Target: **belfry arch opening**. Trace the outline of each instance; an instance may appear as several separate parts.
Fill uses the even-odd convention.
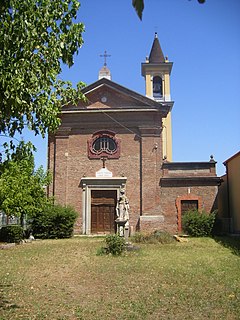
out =
[[[154,76],[153,79],[153,97],[156,98],[161,98],[163,93],[162,90],[162,78],[159,76]]]

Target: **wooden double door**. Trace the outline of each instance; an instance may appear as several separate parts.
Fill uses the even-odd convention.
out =
[[[92,190],[91,193],[91,233],[115,233],[116,231],[116,222],[115,224],[116,216],[116,210],[117,194],[117,190]]]

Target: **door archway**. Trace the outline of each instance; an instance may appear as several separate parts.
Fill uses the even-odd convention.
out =
[[[177,213],[178,231],[181,232],[182,230],[182,218],[185,211],[197,209],[198,210],[202,210],[202,198],[203,197],[192,194],[188,194],[181,196],[177,197],[176,201]]]

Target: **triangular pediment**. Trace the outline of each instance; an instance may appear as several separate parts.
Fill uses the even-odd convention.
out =
[[[70,105],[63,107],[63,111],[80,110],[97,110],[101,109],[104,110],[111,109],[115,110],[122,109],[128,110],[129,109],[160,109],[164,114],[168,112],[171,108],[171,104],[167,103],[160,103],[153,100],[135,92],[124,87],[112,81],[105,78],[103,78],[86,87],[82,91],[86,97],[86,101],[81,101],[76,105]]]

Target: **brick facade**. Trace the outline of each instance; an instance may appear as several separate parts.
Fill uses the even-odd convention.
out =
[[[82,102],[77,106],[64,107],[62,114],[62,123],[57,133],[49,136],[48,159],[49,168],[53,176],[53,181],[48,191],[60,204],[73,206],[79,213],[75,228],[75,234],[91,233],[90,223],[91,207],[91,190],[98,189],[112,189],[118,192],[124,185],[130,205],[130,222],[131,230],[151,231],[155,229],[164,229],[174,233],[181,230],[180,221],[181,211],[179,201],[193,197],[199,200],[199,206],[210,212],[214,203],[217,190],[218,179],[215,172],[215,164],[213,160],[209,162],[180,164],[176,163],[164,163],[162,152],[162,119],[166,117],[170,109],[170,105],[158,103],[118,85],[107,79],[101,79],[94,84],[84,89],[88,102]],[[89,158],[88,141],[92,139],[94,133],[99,131],[104,132],[110,130],[121,143],[119,158],[106,159],[106,167],[112,173],[112,177],[97,178],[96,173],[103,167],[103,162],[100,158]]]

